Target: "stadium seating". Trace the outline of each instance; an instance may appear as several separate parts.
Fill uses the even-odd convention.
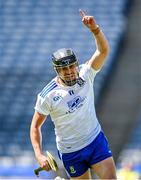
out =
[[[118,163],[117,161],[117,166],[119,170],[119,172],[124,169],[128,169],[129,172],[133,172],[139,177],[136,179],[140,179],[141,177],[141,112],[140,112],[138,117],[137,122],[134,128],[133,129],[132,133],[131,133],[128,141],[125,145],[125,146],[121,152],[119,156]]]
[[[95,44],[92,36],[86,28],[82,25],[78,10],[80,8],[85,9],[87,13],[94,16],[103,31],[107,36],[110,46],[110,54],[102,70],[96,78],[95,93],[96,103],[100,96],[100,94],[116,58],[117,51],[126,28],[126,15],[125,17],[128,1],[126,0],[120,0],[116,1],[106,0],[91,1],[91,0],[84,1],[78,0],[63,1],[53,0],[55,1],[26,0],[22,1],[16,0],[1,1],[0,12],[0,93],[0,160],[1,164],[0,169],[0,176],[6,176],[11,175],[12,169],[11,171],[3,169],[7,164],[12,165],[24,164],[33,166],[35,162],[29,136],[29,131],[31,119],[34,111],[34,107],[37,93],[46,85],[55,74],[52,67],[51,60],[51,54],[56,50],[63,47],[71,47],[76,53],[80,62],[83,63],[92,55],[95,49]],[[52,122],[48,119],[43,128],[43,134],[44,140],[43,147],[48,149],[54,151],[55,147],[54,135]],[[29,167],[28,166],[28,171],[24,174],[29,175]]]

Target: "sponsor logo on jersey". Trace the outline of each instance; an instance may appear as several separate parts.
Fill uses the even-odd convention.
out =
[[[68,102],[67,102],[69,109],[67,113],[71,113],[75,111],[75,110],[79,108],[83,105],[83,101],[85,100],[85,97],[81,98],[83,97],[77,96],[75,98]]]

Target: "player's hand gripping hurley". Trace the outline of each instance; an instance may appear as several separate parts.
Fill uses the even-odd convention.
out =
[[[47,156],[47,160],[50,166],[51,170],[56,171],[58,170],[58,166],[54,158],[51,153],[50,153],[47,151],[46,150]],[[34,170],[35,175],[39,177],[39,172],[45,170],[41,167],[38,168]]]

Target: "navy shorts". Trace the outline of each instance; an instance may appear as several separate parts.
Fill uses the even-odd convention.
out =
[[[59,156],[59,157],[63,162],[65,168],[67,172],[70,177],[76,177],[80,176],[86,172],[90,167],[90,166],[99,162],[107,158],[112,156],[112,153],[109,147],[109,145],[107,139],[102,131],[101,131],[93,142],[88,145],[80,150],[70,153],[62,153],[58,152]]]

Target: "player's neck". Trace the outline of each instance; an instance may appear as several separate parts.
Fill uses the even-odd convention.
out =
[[[68,86],[60,79],[62,78],[57,77],[57,83],[62,86],[66,86],[64,87]]]

